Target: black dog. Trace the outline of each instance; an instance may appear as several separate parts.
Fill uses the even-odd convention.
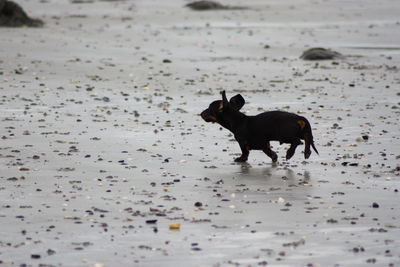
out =
[[[222,100],[217,100],[211,103],[208,108],[201,113],[201,117],[207,122],[216,122],[233,133],[235,138],[239,144],[242,152],[241,156],[235,159],[236,162],[243,162],[247,161],[250,150],[261,150],[271,158],[273,162],[277,162],[277,155],[270,147],[270,141],[278,141],[281,143],[289,143],[291,145],[286,154],[286,160],[289,160],[294,154],[297,146],[303,143],[299,139],[305,140],[305,148],[304,155],[307,160],[311,154],[310,144],[318,155],[318,152],[314,145],[312,132],[310,124],[306,118],[295,114],[282,111],[274,111],[266,112],[253,116],[247,116],[239,111],[245,103],[244,98],[239,94],[231,98],[229,103],[226,97],[225,91],[222,91]]]

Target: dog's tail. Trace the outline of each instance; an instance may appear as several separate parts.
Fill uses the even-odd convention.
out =
[[[319,155],[319,153],[314,144],[314,142],[312,138],[311,145],[312,147],[315,152]]]

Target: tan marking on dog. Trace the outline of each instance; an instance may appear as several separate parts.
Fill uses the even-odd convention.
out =
[[[301,120],[298,120],[297,122],[301,128],[301,129],[305,129],[304,128],[306,124],[305,121]]]
[[[214,122],[217,122],[217,118],[216,117],[209,115],[211,116],[208,116],[207,120],[208,119]]]
[[[222,111],[224,106],[223,103],[223,101],[221,101],[218,109],[220,111]]]

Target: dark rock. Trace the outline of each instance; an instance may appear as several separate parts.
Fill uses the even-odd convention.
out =
[[[373,209],[374,208],[379,208],[379,204],[375,202],[372,204]]]
[[[50,249],[48,249],[47,252],[48,255],[50,256],[55,254],[56,252],[54,250]]]
[[[11,1],[5,0],[0,0],[0,27],[20,27],[24,26],[31,27],[40,27],[44,24],[42,20],[37,19],[33,19],[29,17],[26,13],[18,4]]]
[[[186,5],[185,6],[197,11],[212,10],[231,10],[246,9],[246,7],[234,6],[226,6],[219,3],[217,2],[204,0],[202,1],[195,1],[190,3]]]
[[[219,3],[212,1],[194,1],[196,2],[192,2],[186,5],[186,7],[188,7],[194,10],[206,10],[221,9],[225,8],[225,6]]]
[[[319,48],[311,48],[303,52],[303,53],[300,57],[301,59],[308,60],[329,60],[337,58],[342,58],[343,56],[339,53],[335,51],[329,50],[331,49]]]

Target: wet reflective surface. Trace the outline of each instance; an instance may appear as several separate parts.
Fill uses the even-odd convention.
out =
[[[184,8],[181,1],[123,1],[74,4],[67,1],[32,2],[22,0],[21,5],[34,17],[44,18],[46,25],[43,29],[0,29],[0,137],[0,201],[0,261],[12,266],[45,264],[55,266],[260,266],[367,266],[396,266],[399,262],[399,155],[399,49],[398,5],[393,2],[353,1],[347,3],[304,1],[295,6],[291,1],[249,1],[247,10],[196,13]],[[215,124],[205,123],[198,114],[225,89],[229,95],[240,92],[247,101],[242,110],[250,115],[277,108],[300,114],[310,120],[319,157],[314,153],[304,162],[302,144],[289,162],[283,160],[288,146],[271,143],[280,158],[276,165],[261,151],[251,151],[248,163],[233,163],[241,151],[230,133]],[[316,46],[330,48],[343,54],[346,58],[333,61],[307,62],[298,58],[303,51]]]

